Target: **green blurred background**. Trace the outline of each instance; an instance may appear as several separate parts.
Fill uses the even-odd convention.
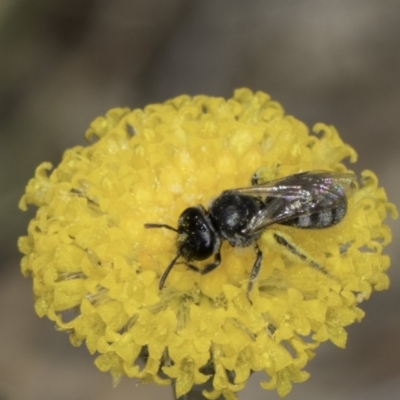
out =
[[[234,88],[245,86],[267,92],[284,105],[286,111],[310,125],[320,121],[335,125],[344,139],[358,151],[360,158],[354,170],[371,169],[377,173],[392,202],[400,204],[399,172],[400,162],[400,0],[342,0],[336,1],[300,0],[112,0],[0,0],[0,340],[0,400],[111,400],[172,398],[171,389],[138,384],[126,378],[113,390],[110,375],[98,372],[86,348],[71,348],[66,334],[56,332],[51,322],[37,318],[33,310],[31,280],[20,277],[16,238],[24,234],[33,210],[24,214],[17,209],[17,203],[36,166],[44,160],[58,163],[64,149],[84,142],[83,135],[90,122],[110,108],[122,106],[137,108],[184,93],[230,97]],[[395,241],[388,250],[394,264],[389,273],[393,282],[390,291],[376,294],[363,307],[367,314],[363,322],[349,328],[348,348],[344,352],[328,343],[323,345],[307,369],[313,374],[309,381],[295,386],[288,399],[398,399],[400,391],[400,271],[399,223],[391,222]],[[278,399],[276,393],[264,392],[257,383],[260,377],[255,373],[240,399]]]

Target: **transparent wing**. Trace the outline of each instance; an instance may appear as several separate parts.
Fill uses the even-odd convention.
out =
[[[234,189],[234,191],[249,196],[253,196],[262,199],[265,205],[251,221],[248,226],[245,233],[256,233],[273,224],[280,223],[305,215],[313,214],[323,210],[329,209],[334,207],[346,197],[351,196],[356,187],[356,176],[352,173],[339,173],[324,171],[310,171],[293,175],[266,183],[244,188]]]

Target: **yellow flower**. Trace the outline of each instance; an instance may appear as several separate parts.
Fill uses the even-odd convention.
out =
[[[178,397],[210,379],[214,390],[203,394],[213,400],[221,395],[233,400],[253,371],[264,371],[267,378],[262,387],[277,390],[282,397],[291,390],[292,383],[305,381],[309,374],[303,370],[319,343],[329,340],[341,348],[347,343],[344,327],[364,317],[358,304],[369,297],[372,291],[387,289],[389,282],[386,272],[390,259],[381,251],[391,240],[390,229],[382,223],[389,211],[396,218],[396,209],[387,199],[374,174],[368,170],[362,173],[360,185],[349,200],[347,214],[341,223],[327,229],[298,229],[277,224],[264,233],[257,243],[264,254],[261,271],[248,300],[246,292],[255,252],[251,246],[239,249],[223,244],[221,265],[209,274],[201,275],[181,264],[174,265],[162,291],[158,289],[160,277],[176,254],[176,233],[166,229],[144,230],[144,223],[157,222],[176,227],[178,217],[186,207],[207,203],[226,189],[249,186],[252,176],[257,170],[265,181],[305,171],[319,170],[347,172],[343,159],[357,160],[355,150],[343,143],[334,127],[317,124],[312,135],[302,122],[285,115],[281,106],[264,93],[240,89],[228,100],[204,96],[180,96],[164,103],[147,106],[144,110],[114,109],[92,123],[86,134],[87,139],[98,139],[87,146],[67,150],[59,166],[54,168],[47,162],[39,166],[19,205],[24,211],[29,203],[38,206],[36,217],[30,222],[27,236],[19,239],[23,274],[32,276],[36,312],[53,320],[59,330],[67,331],[74,346],[85,342],[90,353],[98,355],[94,363],[102,371],[110,371],[116,384],[122,376],[139,378],[143,382],[174,383]],[[278,231],[304,252],[306,260],[290,256],[273,239],[273,233]],[[330,274],[324,274],[309,265],[316,259]]]

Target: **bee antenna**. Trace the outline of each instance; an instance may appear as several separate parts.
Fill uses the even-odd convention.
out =
[[[144,226],[146,229],[155,228],[166,228],[173,231],[178,233],[178,231],[177,229],[165,224],[147,223],[145,223]]]
[[[159,284],[159,290],[162,290],[163,287],[166,279],[174,265],[175,265],[180,255],[179,251],[174,258],[170,263],[164,272],[160,279]]]

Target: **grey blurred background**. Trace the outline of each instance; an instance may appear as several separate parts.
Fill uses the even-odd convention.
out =
[[[77,349],[69,345],[67,335],[56,332],[51,322],[37,318],[33,310],[31,281],[20,276],[16,239],[26,231],[27,222],[34,212],[22,213],[17,208],[17,203],[36,166],[45,159],[57,164],[65,148],[84,143],[83,133],[94,118],[117,106],[141,107],[151,102],[159,102],[182,93],[230,97],[234,88],[244,86],[267,92],[284,105],[287,112],[306,122],[310,126],[319,121],[335,125],[344,139],[359,152],[359,160],[355,170],[371,169],[377,173],[392,202],[400,204],[399,174],[400,160],[400,1],[392,0],[241,0],[112,0],[0,0],[0,340],[0,400],[83,400],[170,399],[173,395],[168,387],[144,386],[126,378],[113,390],[110,375],[98,371],[85,347]],[[295,386],[288,399],[398,399],[400,392],[400,322],[399,223],[391,222],[395,241],[388,250],[393,264],[389,274],[393,282],[389,291],[375,294],[363,307],[367,313],[363,323],[350,327],[347,349],[343,351],[328,343],[321,346],[316,357],[307,368],[313,375],[309,381]],[[278,399],[276,393],[263,391],[257,383],[260,377],[255,373],[240,399]]]

